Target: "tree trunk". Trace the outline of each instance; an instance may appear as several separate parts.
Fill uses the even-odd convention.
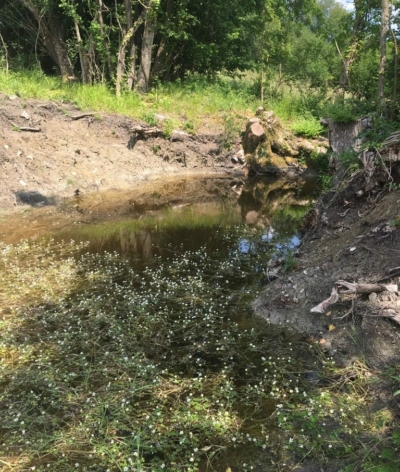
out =
[[[397,98],[398,77],[398,45],[396,36],[393,30],[391,28],[392,39],[393,37],[394,49],[394,69],[393,90],[393,106],[396,106]]]
[[[380,31],[380,59],[378,81],[378,98],[382,107],[384,104],[385,99],[384,88],[385,71],[386,59],[386,43],[388,30],[389,8],[389,4],[388,0],[382,0],[381,24]]]
[[[125,68],[126,45],[127,40],[126,39],[127,36],[125,35],[121,43],[119,48],[117,60],[116,81],[116,95],[118,98],[121,94],[121,89],[122,79]]]
[[[105,37],[104,28],[104,23],[102,11],[103,4],[102,0],[97,0],[98,8],[97,14],[100,31],[101,38],[102,40],[105,53],[105,62],[107,66],[109,76],[113,75],[112,74],[112,70],[110,57],[109,44]]]
[[[126,49],[129,44],[133,39],[136,32],[140,26],[147,17],[148,12],[148,8],[145,6],[140,16],[133,25],[133,18],[130,0],[125,0],[126,24],[126,28],[120,27],[121,31],[123,35],[122,40],[119,47],[117,64],[116,85],[116,95],[120,97],[121,91],[121,87],[123,74],[125,70]],[[133,49],[133,54],[135,54],[137,50]],[[147,1],[151,4],[152,0]],[[131,49],[131,55],[132,53],[132,47]]]
[[[154,40],[155,30],[155,18],[152,13],[153,12],[148,12],[146,18],[142,39],[141,60],[137,83],[137,88],[140,92],[144,93],[148,93],[149,81],[150,73],[151,69],[152,49]],[[147,8],[151,8],[152,0],[148,0],[148,4]]]
[[[356,14],[352,32],[352,36],[350,45],[346,52],[345,56],[342,59],[343,66],[341,75],[339,81],[340,88],[341,88],[344,94],[349,84],[349,78],[350,68],[356,57],[361,32],[363,28],[364,22],[364,13],[362,9],[362,0],[355,0],[354,5]]]
[[[78,22],[76,17],[74,15],[74,25],[77,39],[79,56],[80,60],[82,75],[82,84],[90,84],[91,80],[90,67],[88,63],[88,59],[85,55],[85,53],[83,45],[83,41],[81,36]]]
[[[54,11],[49,10],[44,14],[40,14],[38,8],[29,0],[16,0],[29,11],[38,23],[38,30],[50,55],[53,59],[59,68],[61,76],[63,81],[68,81],[68,77],[73,76],[73,69],[68,56],[67,50],[62,39],[62,26]]]
[[[170,62],[174,55],[172,50],[168,55],[166,50],[167,40],[165,33],[159,42],[159,46],[156,53],[152,70],[152,77],[163,74],[170,66]],[[169,20],[172,15],[174,7],[175,0],[168,0],[166,8],[166,15],[164,25],[165,29],[167,29]]]
[[[128,80],[127,82],[129,91],[130,90],[132,90],[134,86],[136,79],[136,45],[133,37],[132,41],[130,53],[131,66],[128,75]]]

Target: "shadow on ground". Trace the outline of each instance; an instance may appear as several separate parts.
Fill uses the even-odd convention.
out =
[[[40,207],[52,205],[56,205],[56,200],[54,196],[48,197],[36,191],[19,191],[15,192],[15,196],[17,204],[29,205],[33,207]]]

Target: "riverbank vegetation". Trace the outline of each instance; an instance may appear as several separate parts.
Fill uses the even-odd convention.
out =
[[[19,0],[3,2],[0,8],[2,20],[0,32],[0,66],[4,75],[1,80],[1,89],[31,97],[74,100],[82,107],[119,112],[140,118],[154,112],[188,116],[189,128],[197,117],[224,111],[253,109],[256,103],[273,110],[280,118],[312,121],[326,115],[343,122],[377,111],[386,118],[395,119],[398,105],[397,80],[397,9],[389,11],[386,3],[357,0],[350,12],[334,0],[319,0],[290,2],[255,0],[246,3],[205,0],[200,4],[178,0],[156,0],[115,2],[103,1],[77,2],[73,0]],[[307,134],[311,129],[303,126],[300,131]]]

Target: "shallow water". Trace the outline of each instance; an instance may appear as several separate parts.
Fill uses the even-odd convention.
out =
[[[283,457],[285,437],[277,420],[281,408],[292,408],[303,399],[302,392],[307,372],[314,370],[316,361],[303,337],[254,317],[249,307],[261,287],[265,265],[271,257],[288,257],[300,241],[298,229],[313,197],[314,187],[299,181],[260,181],[244,185],[232,182],[232,193],[218,192],[203,199],[201,194],[187,202],[176,199],[169,187],[171,200],[164,204],[136,207],[135,216],[107,219],[103,222],[75,224],[52,235],[57,240],[89,241],[89,245],[76,259],[76,264],[85,275],[85,284],[53,305],[39,307],[38,324],[32,331],[33,339],[25,338],[22,343],[34,344],[39,333],[41,346],[60,346],[60,355],[49,350],[48,371],[54,367],[54,381],[61,390],[69,393],[82,408],[75,419],[93,432],[86,446],[104,448],[111,431],[125,438],[116,445],[116,454],[125,459],[135,453],[143,460],[147,470],[162,471],[190,470],[195,471],[226,470],[228,464],[234,470],[275,470],[272,464]],[[82,364],[70,366],[56,356],[82,359]],[[30,411],[26,413],[31,422],[40,421]],[[64,399],[60,397],[58,409],[64,409]],[[27,321],[31,327],[33,320],[28,310]],[[129,402],[121,408],[120,396]],[[107,410],[107,422],[101,415]]]
[[[142,205],[135,218],[108,221],[98,224],[82,224],[57,234],[56,239],[90,241],[89,252],[93,254],[118,253],[139,274],[138,291],[146,309],[153,303],[153,308],[164,312],[174,329],[181,331],[169,344],[174,351],[163,355],[165,363],[175,375],[193,377],[213,374],[226,371],[238,389],[246,389],[249,378],[248,372],[263,372],[265,365],[264,356],[280,355],[279,359],[291,358],[293,347],[297,342],[297,354],[303,353],[305,362],[312,362],[302,336],[279,328],[271,328],[262,320],[254,318],[248,305],[260,289],[266,262],[272,257],[285,257],[300,244],[299,228],[304,215],[316,194],[315,182],[261,181],[239,187],[238,198],[217,195],[213,201],[201,202],[201,197],[194,203],[167,204],[154,210],[153,206]],[[255,412],[251,402],[242,400],[237,406],[237,413],[242,422],[240,433],[259,438],[267,432],[277,434],[276,427],[268,418],[274,415],[276,400],[265,398],[259,402]],[[251,463],[259,452],[257,447],[246,445],[226,449],[211,461],[216,470],[224,470],[224,464]],[[191,288],[179,288],[171,295],[165,295],[169,287],[189,283]],[[204,322],[212,312],[218,312],[220,322]],[[209,457],[205,463],[200,463],[198,470],[208,470],[210,462]],[[192,300],[197,298],[198,302],[181,303],[185,297]],[[194,324],[201,326],[200,333],[190,327]],[[237,340],[224,343],[221,339],[233,338]],[[249,352],[249,343],[254,342],[253,352]],[[154,361],[159,362],[159,354],[154,354]],[[187,359],[193,357],[193,367]]]
[[[165,205],[154,207],[154,203],[136,205],[134,217],[115,219],[105,218],[103,222],[75,224],[52,235],[58,240],[73,240],[77,242],[90,241],[89,251],[93,253],[117,252],[125,259],[130,259],[134,265],[138,264],[143,267],[156,257],[167,258],[174,254],[178,254],[203,248],[213,257],[217,257],[218,251],[227,247],[224,237],[242,226],[253,229],[249,233],[258,233],[257,239],[242,237],[238,239],[237,244],[241,252],[246,253],[269,250],[273,247],[279,252],[287,248],[293,248],[300,244],[298,232],[302,222],[301,218],[309,208],[318,191],[315,181],[261,181],[239,187],[239,196],[216,195],[211,201],[209,194],[202,202],[201,193],[197,197],[195,203],[182,201],[176,205],[169,203],[174,200],[173,191],[168,185],[169,198]]]

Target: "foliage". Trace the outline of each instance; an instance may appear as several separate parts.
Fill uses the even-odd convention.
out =
[[[238,116],[237,113],[229,112],[229,111],[223,115],[224,132],[223,139],[223,144],[225,149],[231,149],[235,140],[236,140],[240,133],[244,128],[245,124],[244,120],[242,116]]]
[[[325,192],[328,192],[332,187],[332,178],[330,175],[326,174],[322,174],[320,177],[322,186],[322,190]]]
[[[294,133],[300,136],[303,136],[309,138],[314,138],[320,135],[324,130],[323,126],[315,118],[310,115],[310,116],[299,119],[291,123],[291,128]]]
[[[327,103],[324,108],[325,117],[328,117],[334,121],[338,123],[348,123],[352,122],[356,120],[360,117],[357,107],[352,101],[348,100],[335,100],[335,101]]]
[[[319,153],[315,151],[311,153],[310,159],[312,163],[312,164],[317,170],[320,174],[328,174],[329,172],[329,158],[327,154],[325,154]]]
[[[359,153],[358,153],[352,149],[350,149],[337,154],[337,157],[342,165],[344,169],[350,169],[351,171],[355,170],[361,166],[361,162],[359,158],[358,157]]]
[[[157,120],[155,116],[155,113],[146,110],[141,114],[141,118],[144,122],[150,126],[156,126],[157,124]]]
[[[297,264],[294,250],[290,247],[286,252],[283,268],[285,272],[288,272],[293,270],[296,268]]]
[[[10,72],[8,75],[0,71],[0,88],[3,92],[11,94],[17,93],[23,98],[36,98],[74,103],[81,108],[99,111],[120,113],[130,117],[143,120],[150,124],[156,122],[154,114],[159,113],[170,116],[175,120],[175,127],[186,127],[187,131],[193,130],[209,116],[213,115],[217,125],[223,126],[225,116],[236,116],[234,109],[241,115],[249,108],[255,109],[258,102],[252,93],[251,87],[245,80],[243,88],[238,80],[223,76],[215,80],[206,80],[200,76],[194,76],[184,84],[178,83],[162,85],[157,88],[157,95],[150,93],[144,96],[136,93],[125,93],[120,97],[115,97],[113,90],[103,85],[82,85],[78,84],[69,86],[62,83],[55,77],[45,76],[41,71],[34,70],[30,71]]]

